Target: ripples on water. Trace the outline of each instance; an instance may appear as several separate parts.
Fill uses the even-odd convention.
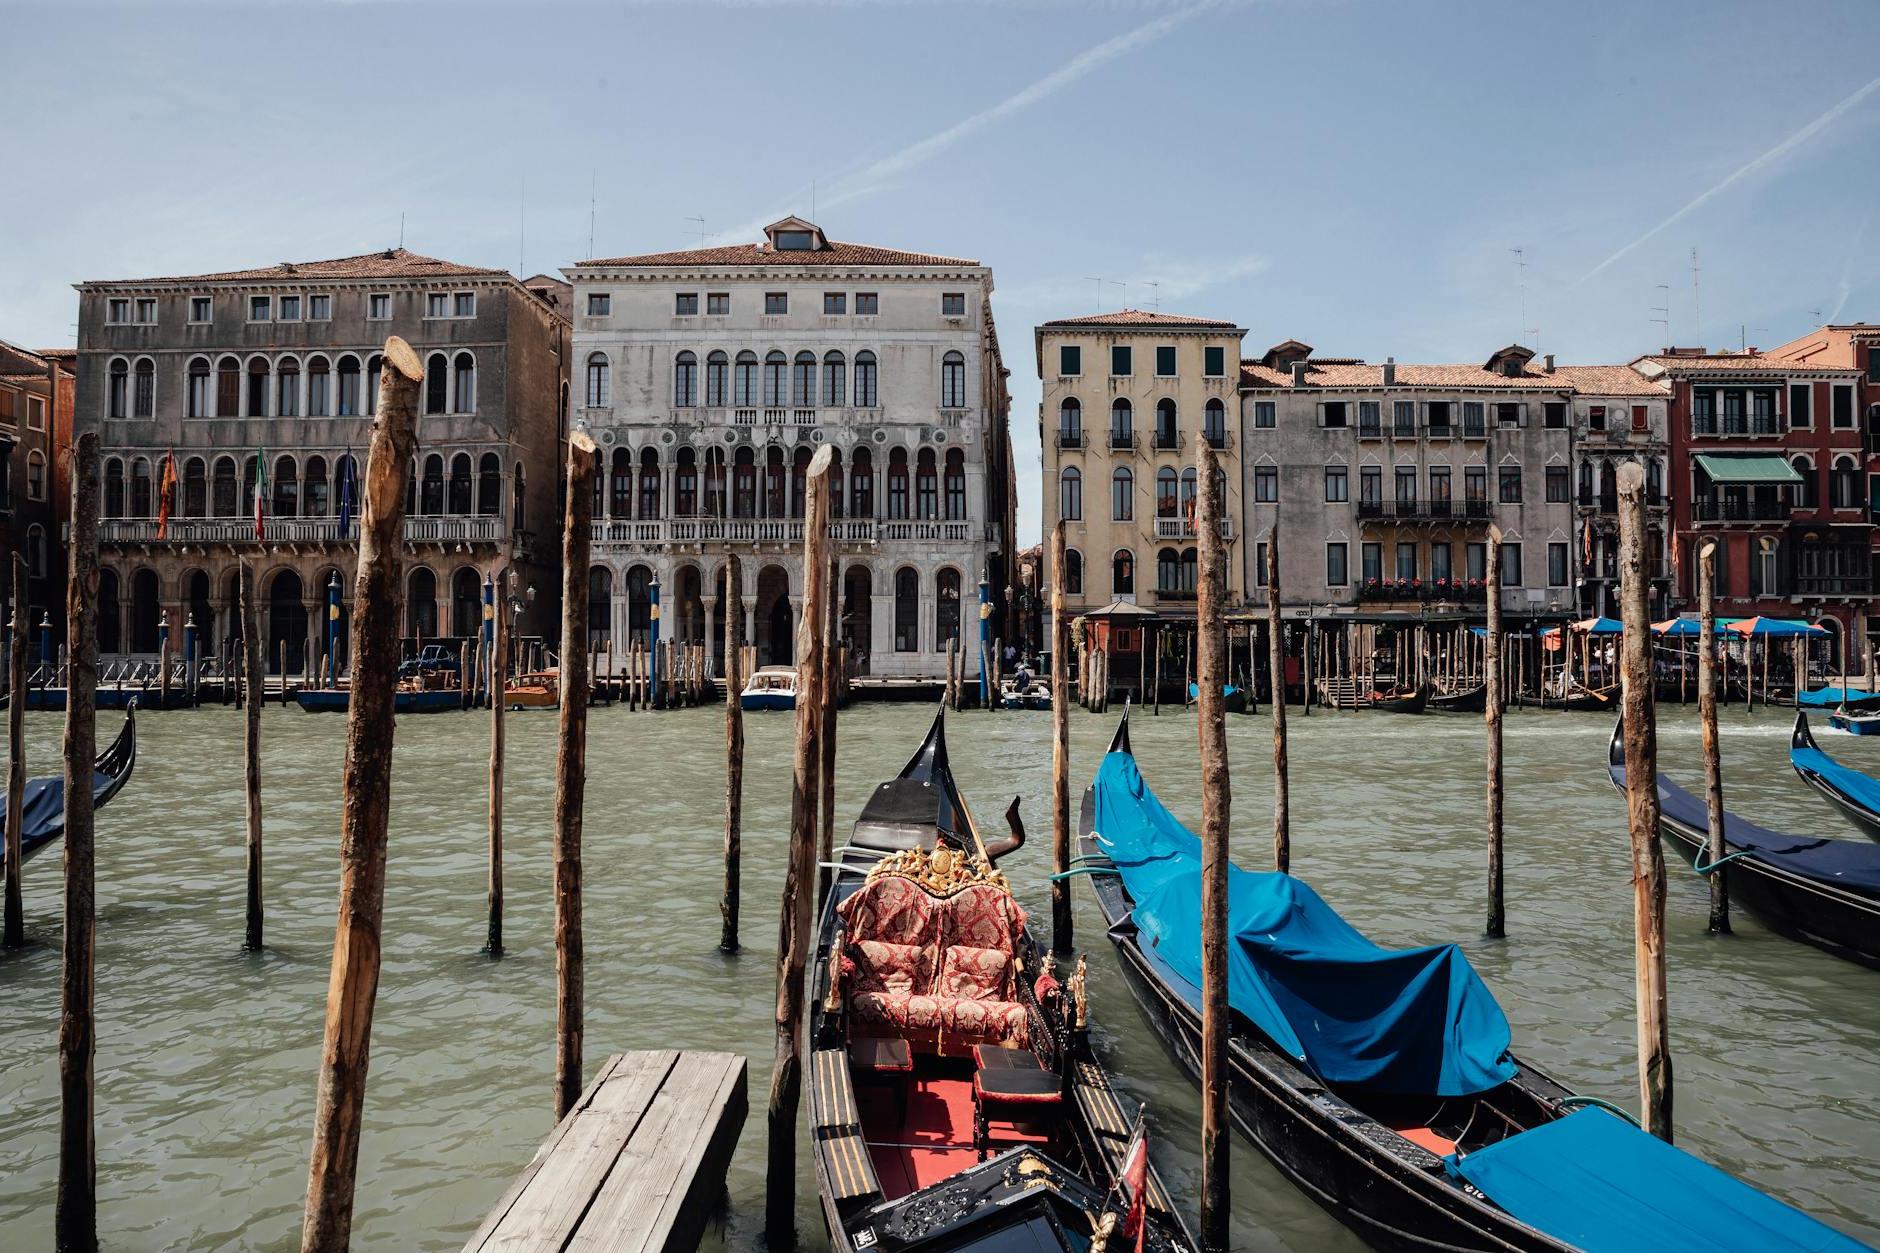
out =
[[[146,717],[136,779],[99,818],[97,1127],[101,1231],[114,1250],[293,1248],[297,1241],[335,905],[341,720],[270,707],[263,726],[269,950],[242,954],[244,849],[239,713],[220,709]],[[1601,768],[1610,725],[1600,716],[1521,712],[1507,720],[1508,941],[1482,940],[1482,724],[1467,716],[1297,715],[1291,741],[1294,867],[1356,924],[1386,944],[1461,939],[1513,1020],[1517,1049],[1579,1090],[1634,1107],[1630,884],[1623,806]],[[354,1235],[360,1249],[457,1248],[551,1128],[554,992],[550,848],[554,717],[540,712],[509,717],[506,958],[482,956],[487,715],[404,719],[398,733],[384,944]],[[751,1113],[710,1249],[760,1245],[765,1100],[792,723],[778,714],[748,718],[743,955],[717,954],[724,727],[719,709],[638,715],[614,707],[593,712],[585,853],[588,1066],[612,1050],[665,1046],[739,1049],[751,1059]],[[1703,881],[1673,862],[1670,889],[1670,1006],[1680,1144],[1868,1241],[1880,1240],[1880,1130],[1875,1129],[1876,974],[1772,935],[1742,915],[1734,939],[1707,937]],[[27,865],[29,950],[0,958],[0,1246],[49,1248],[56,1178],[59,865],[55,852]],[[956,771],[983,818],[1020,793],[1033,844],[1008,867],[1036,918],[1047,917],[1049,717],[1019,713],[958,717],[949,743]],[[1145,1029],[1104,945],[1091,956],[1097,1040],[1114,1076],[1153,1109],[1157,1153],[1172,1186],[1193,1205],[1199,1136],[1196,1094]],[[1789,715],[1724,711],[1728,803],[1771,826],[1860,838],[1792,777],[1785,762]],[[1239,1247],[1358,1248],[1357,1242],[1236,1139],[1233,1187]],[[897,770],[924,730],[927,708],[876,704],[844,712],[839,738],[838,825],[845,828],[874,784]],[[1230,716],[1236,859],[1257,868],[1270,857],[1270,722]],[[1133,740],[1150,781],[1184,821],[1199,824],[1192,717],[1137,715]],[[1691,784],[1700,778],[1695,720],[1670,707],[1660,712],[1664,769]],[[1073,715],[1073,786],[1086,784],[1115,719]],[[58,748],[59,715],[29,715],[29,770],[47,774]],[[1831,752],[1880,774],[1880,746],[1835,735]],[[798,1220],[818,1248],[822,1229],[805,1153]],[[1102,944],[1094,903],[1078,888],[1079,935]]]

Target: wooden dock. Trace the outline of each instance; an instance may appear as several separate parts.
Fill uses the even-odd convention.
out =
[[[747,1114],[746,1058],[730,1053],[660,1050],[615,1054],[604,1061],[592,1082],[465,1246],[467,1251],[517,1251],[608,1250],[620,1253],[649,1253],[696,1248],[709,1213],[723,1193],[726,1170]]]

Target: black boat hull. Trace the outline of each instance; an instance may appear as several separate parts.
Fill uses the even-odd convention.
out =
[[[1870,839],[1880,842],[1880,813],[1843,792],[1813,770],[1806,769],[1791,758],[1791,765],[1798,777],[1816,791],[1852,825]],[[1806,711],[1798,712],[1797,722],[1792,732],[1792,750],[1802,748],[1821,751],[1808,726]]]
[[[1376,712],[1407,714],[1422,714],[1430,701],[1430,691],[1427,686],[1423,686],[1409,696],[1388,697],[1380,699],[1367,698],[1359,705],[1360,709]]]
[[[1482,685],[1466,691],[1455,693],[1432,693],[1428,702],[1428,709],[1432,711],[1445,712],[1484,712],[1486,708],[1486,686]]]

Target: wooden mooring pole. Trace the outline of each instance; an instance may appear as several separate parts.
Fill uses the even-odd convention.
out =
[[[10,950],[24,946],[22,876],[22,847],[23,797],[26,784],[24,749],[24,715],[27,698],[25,673],[26,637],[30,627],[27,609],[27,577],[25,560],[15,552],[11,565],[12,610],[8,662],[9,671],[7,725],[9,759],[4,841],[4,868],[5,878],[4,923],[0,930],[0,943]]]
[[[65,801],[65,878],[60,1015],[58,1041],[61,1100],[58,1178],[54,1228],[55,1247],[63,1253],[89,1253],[97,1248],[94,1056],[95,871],[92,787],[95,769],[95,694],[97,679],[96,601],[100,580],[97,537],[99,506],[99,435],[89,430],[77,436],[71,463],[72,499],[67,596],[67,637],[70,659],[63,749]]]
[[[1063,576],[1066,553],[1065,523],[1061,520],[1054,525],[1050,540],[1052,639],[1051,702],[1053,737],[1052,774],[1052,807],[1053,820],[1052,873],[1062,876],[1070,867],[1069,710],[1068,675],[1072,636],[1066,616]],[[1051,883],[1052,933],[1053,951],[1068,955],[1074,947],[1071,881],[1067,878],[1054,878]]]
[[[828,563],[827,606],[823,616],[823,677],[820,695],[820,727],[818,879],[818,903],[826,898],[832,880],[828,865],[833,859],[837,713],[841,655],[837,609],[840,597],[840,584],[837,559],[832,555]]]
[[[1278,571],[1278,524],[1276,520],[1270,528],[1268,543],[1268,630],[1270,683],[1272,691],[1273,753],[1275,784],[1273,843],[1276,869],[1281,873],[1289,873],[1290,855],[1289,791],[1285,683],[1285,642]]]
[[[1672,1139],[1672,1062],[1669,1048],[1664,937],[1665,879],[1663,857],[1658,837],[1660,807],[1656,784],[1656,734],[1646,560],[1646,528],[1643,467],[1633,461],[1620,466],[1618,478],[1622,616],[1623,735],[1634,890],[1636,999],[1641,1124],[1646,1131],[1670,1143]]]
[[[1710,903],[1708,930],[1715,934],[1731,934],[1728,867],[1721,864],[1725,855],[1724,812],[1717,710],[1718,691],[1714,590],[1715,541],[1705,541],[1698,552],[1698,586],[1700,623],[1698,675],[1698,698],[1708,826],[1707,852],[1704,859],[1712,868],[1709,873]]]
[[[244,764],[246,807],[246,898],[244,951],[256,952],[264,948],[263,851],[260,764],[261,714],[264,700],[250,699],[244,710]],[[244,641],[244,668],[249,690],[260,693],[265,683],[255,573],[244,561],[239,579]],[[286,686],[285,670],[281,682]]]
[[[567,468],[561,639],[561,698],[556,779],[554,870],[557,1003],[555,1114],[558,1121],[572,1109],[581,1095],[584,1022],[584,949],[582,925],[582,855],[587,717],[591,683],[586,625],[592,524],[593,486],[598,461],[596,445],[584,431],[570,435]]]
[[[1486,634],[1483,653],[1487,774],[1486,812],[1488,843],[1488,898],[1485,934],[1491,938],[1505,938],[1504,875],[1503,864],[1504,842],[1503,810],[1504,788],[1503,749],[1503,632],[1500,575],[1501,531],[1492,524],[1488,529],[1486,571]]]
[[[487,673],[491,721],[491,747],[489,763],[487,901],[487,932],[484,952],[493,957],[503,956],[504,885],[503,880],[503,827],[506,687],[508,674],[508,630],[507,591],[508,569],[493,575],[492,602],[492,639]]]
[[[1213,447],[1201,440],[1198,452],[1198,475],[1202,486],[1198,503],[1199,569],[1196,630],[1197,715],[1202,791],[1202,873],[1201,1210],[1199,1240],[1203,1253],[1225,1253],[1230,1243],[1228,1060],[1227,936],[1230,794],[1223,685],[1226,660],[1224,562],[1219,520],[1221,502],[1215,489],[1216,463]],[[1274,700],[1275,709],[1283,709],[1283,700]]]
[[[807,470],[807,502],[804,531],[804,598],[797,636],[796,737],[788,870],[783,890],[777,968],[775,1060],[770,1083],[767,1124],[766,1239],[770,1249],[782,1249],[793,1242],[797,1189],[797,1117],[802,1083],[801,1054],[804,1025],[804,977],[813,924],[818,785],[821,750],[822,621],[827,594],[832,445],[819,446]]]
[[[370,1035],[381,963],[381,939],[400,623],[403,613],[402,528],[405,479],[415,448],[414,431],[423,369],[418,357],[401,337],[386,340],[379,417],[369,450],[359,534],[341,819],[339,910],[329,984],[302,1238],[302,1253],[339,1253],[348,1247],[369,1059]]]
[[[742,632],[741,563],[737,553],[727,553],[725,572],[725,668],[727,772],[726,777],[723,890],[721,904],[722,928],[719,948],[726,954],[739,951],[740,876],[741,872],[741,819],[744,743],[741,703],[743,644]]]

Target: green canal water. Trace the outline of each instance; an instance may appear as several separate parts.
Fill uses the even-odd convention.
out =
[[[243,816],[239,713],[221,708],[146,717],[136,777],[98,821],[97,1142],[101,1230],[108,1249],[289,1249],[297,1240],[334,914],[341,720],[270,707],[264,721],[268,951],[243,955]],[[1629,882],[1623,806],[1601,769],[1610,724],[1601,716],[1521,711],[1507,721],[1508,940],[1482,940],[1482,728],[1478,717],[1296,714],[1291,743],[1294,867],[1357,925],[1389,945],[1460,939],[1510,1015],[1519,1051],[1585,1093],[1635,1106]],[[554,717],[536,712],[508,719],[508,956],[483,958],[487,714],[406,718],[398,726],[385,941],[354,1233],[360,1249],[457,1248],[550,1129],[554,984],[550,850]],[[723,769],[722,712],[635,713],[598,708],[591,721],[585,858],[588,1058],[654,1045],[739,1050],[749,1057],[753,1109],[708,1247],[745,1251],[761,1246],[763,1127],[792,722],[780,714],[748,718],[743,955],[717,953]],[[1744,916],[1733,939],[1707,937],[1703,882],[1675,866],[1670,889],[1670,1004],[1680,1144],[1866,1241],[1880,1241],[1880,976],[1775,936]],[[0,1248],[49,1248],[56,1180],[59,859],[52,852],[26,867],[29,949],[0,955]],[[1199,1136],[1196,1094],[1137,1016],[1080,884],[1077,920],[1089,942],[1098,1047],[1120,1085],[1152,1106],[1155,1152],[1176,1194],[1194,1204]],[[949,745],[958,776],[982,816],[1018,793],[1034,843],[1007,865],[1035,916],[1043,917],[1048,850],[1049,716],[1015,713],[956,717]],[[1731,806],[1772,826],[1858,838],[1787,770],[1785,714],[1724,714],[1726,783]],[[1238,1248],[1350,1249],[1358,1243],[1236,1139],[1232,1183]],[[837,821],[845,829],[873,784],[894,773],[925,730],[926,708],[873,704],[843,714]],[[1229,717],[1238,860],[1259,867],[1270,854],[1270,722],[1263,717]],[[1133,739],[1151,782],[1184,820],[1199,823],[1193,717],[1138,715]],[[1694,718],[1663,710],[1664,769],[1691,783],[1699,777]],[[1115,721],[1077,712],[1072,723],[1074,787],[1085,785]],[[53,768],[61,716],[28,716],[30,773]],[[797,1211],[810,1248],[824,1242],[806,1155]],[[1880,744],[1834,736],[1829,748],[1845,762],[1880,773]]]

